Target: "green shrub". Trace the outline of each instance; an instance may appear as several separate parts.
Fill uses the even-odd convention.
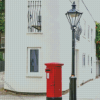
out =
[[[0,61],[4,61],[3,56],[3,52],[0,52]]]
[[[100,23],[96,23],[96,37],[95,41],[96,45],[96,55],[99,60],[100,60]]]

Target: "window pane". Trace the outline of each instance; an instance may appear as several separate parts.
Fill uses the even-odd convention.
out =
[[[38,60],[39,51],[37,50],[30,50],[30,72],[38,72],[38,62],[39,58]]]
[[[92,56],[91,58],[91,67],[92,65]]]
[[[89,37],[90,26],[88,26],[88,39]]]
[[[85,54],[84,56],[84,66],[85,64]]]

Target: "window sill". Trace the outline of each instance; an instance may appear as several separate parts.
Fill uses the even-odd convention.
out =
[[[29,32],[26,34],[44,34],[41,32]]]
[[[43,77],[42,74],[36,73],[31,73],[33,74],[30,73],[25,75],[27,76],[25,77],[29,77],[38,78],[42,78]]]

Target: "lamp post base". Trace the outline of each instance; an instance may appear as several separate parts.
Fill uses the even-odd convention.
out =
[[[70,88],[69,95],[69,100],[77,100],[76,97],[76,79],[78,79],[74,76],[71,76],[70,79],[69,90]]]
[[[46,100],[62,100],[62,97],[51,97],[53,98],[46,97]]]

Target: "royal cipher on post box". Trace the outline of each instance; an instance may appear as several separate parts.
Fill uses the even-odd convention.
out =
[[[46,65],[45,73],[46,72],[47,87],[47,90],[46,93],[47,91],[46,95],[46,97],[47,95],[46,100],[62,100],[62,65],[63,65],[65,64],[58,63],[52,62],[54,63],[48,63],[44,64]]]

